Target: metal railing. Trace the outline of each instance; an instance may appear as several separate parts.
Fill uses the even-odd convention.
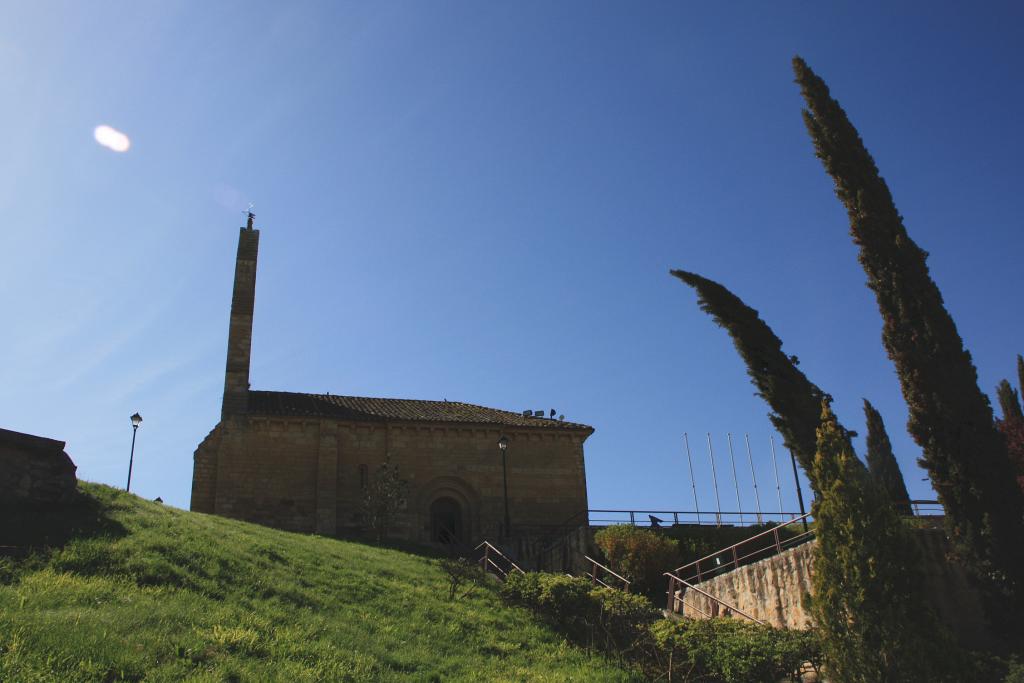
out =
[[[618,574],[606,566],[584,554],[584,559],[590,563],[590,570],[584,574],[591,578],[592,585],[600,585],[607,588],[616,589],[620,589],[628,593],[630,590],[631,581]],[[603,579],[616,580],[622,585],[610,585]]]
[[[909,500],[913,516],[918,517],[944,517],[944,509],[941,503],[936,500]],[[899,506],[898,502],[896,505]]]
[[[798,517],[785,524],[777,526],[677,568],[670,573],[680,580],[701,582],[750,562],[765,559],[809,540],[815,531],[807,525],[811,517],[809,513]],[[796,524],[801,524],[802,531],[784,538],[780,531]]]
[[[619,524],[657,528],[662,526],[681,525],[748,526],[770,522],[783,523],[799,517],[800,512],[738,512],[724,511],[720,512],[692,511],[591,509],[588,513],[590,526],[604,526]]]
[[[769,558],[812,539],[815,529],[807,524],[813,519],[808,513],[708,555],[663,574],[669,579],[667,609],[675,612],[680,603],[692,607],[707,617],[707,612],[685,602],[681,596],[676,594],[676,590],[692,590],[705,596],[719,605],[752,620],[762,623],[752,616],[712,595],[692,582],[700,583],[749,563]],[[932,500],[910,500],[911,517],[940,518],[945,514],[940,503]],[[801,531],[792,535],[781,533],[785,528],[801,524]],[[895,504],[901,508],[907,504]]]
[[[513,572],[526,573],[516,563],[509,558],[496,547],[485,540],[474,549],[477,551],[484,550],[479,563],[484,572],[490,572],[494,574],[504,581],[508,578],[509,574]]]
[[[588,510],[580,510],[552,529],[549,539],[537,553],[534,559],[537,569],[552,568],[559,563],[563,569],[569,564],[569,554],[573,551],[570,547],[571,537],[583,528],[589,529]],[[555,553],[560,553],[562,557],[562,563],[555,562]]]
[[[692,590],[713,601],[718,606],[728,611],[722,614],[711,614],[693,605],[689,605],[706,617],[721,616],[728,616],[732,612],[758,624],[764,625],[764,622],[741,609],[720,599],[697,586],[692,584],[670,572],[665,572],[664,576],[669,577],[669,585],[667,610],[672,613],[677,613],[679,603],[686,604],[682,596],[677,596],[676,591],[682,587],[684,596],[686,591]]]
[[[706,511],[650,510],[604,509],[589,509],[587,515],[590,526],[604,526],[619,524],[656,528],[664,526],[684,525],[747,526],[769,523],[787,524],[806,515],[800,512]],[[943,506],[936,500],[909,500],[911,516],[920,517],[940,517],[944,515]],[[899,509],[905,506],[905,502],[893,504]],[[575,518],[579,518],[583,514],[578,512]]]

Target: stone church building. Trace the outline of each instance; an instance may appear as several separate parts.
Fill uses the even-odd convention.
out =
[[[583,443],[594,432],[590,426],[458,402],[380,398],[252,390],[248,387],[259,234],[249,213],[248,225],[240,230],[230,317],[226,370],[221,419],[195,451],[191,509],[245,520],[283,529],[334,536],[358,532],[362,525],[360,510],[363,487],[385,461],[395,466],[408,484],[408,499],[395,521],[393,536],[419,542],[443,541],[450,533],[464,543],[498,539],[504,530],[505,500],[500,437],[507,437],[507,501],[513,536],[541,535],[587,510]]]

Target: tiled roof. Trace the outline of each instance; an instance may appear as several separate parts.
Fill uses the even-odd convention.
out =
[[[266,391],[249,391],[249,413],[256,415],[311,417],[325,417],[357,421],[395,421],[438,422],[519,427],[593,431],[592,427],[582,424],[537,417],[525,417],[521,414],[461,402],[361,397]]]

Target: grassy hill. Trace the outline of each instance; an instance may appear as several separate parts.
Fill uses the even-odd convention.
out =
[[[43,538],[62,547],[17,559],[0,559],[0,680],[7,681],[390,681],[632,681],[630,672],[572,646],[521,609],[503,608],[491,584],[454,603],[447,600],[447,579],[434,560],[416,554],[324,538],[287,533],[237,521],[182,511],[142,500],[107,486],[81,483],[82,500],[70,510],[0,520],[4,534],[37,543]]]

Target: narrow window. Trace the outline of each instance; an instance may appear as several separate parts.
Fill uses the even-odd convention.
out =
[[[368,480],[368,472],[367,465],[363,464],[358,465],[359,475],[360,488],[364,490],[367,486]]]

